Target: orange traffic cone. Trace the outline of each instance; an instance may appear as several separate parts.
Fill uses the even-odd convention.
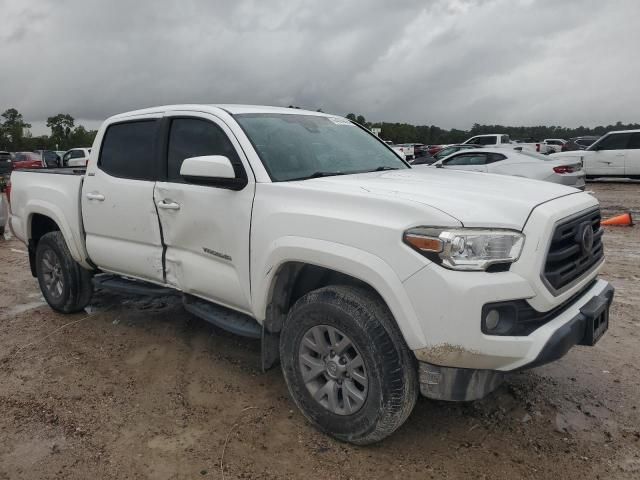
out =
[[[612,226],[632,226],[633,222],[632,217],[630,213],[626,213],[621,215],[615,216],[601,222],[601,225]]]

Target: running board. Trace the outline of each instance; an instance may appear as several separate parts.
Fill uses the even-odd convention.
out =
[[[183,297],[183,305],[186,310],[196,316],[222,329],[237,335],[257,339],[262,337],[262,328],[252,317],[213,303],[185,294]]]
[[[109,274],[101,274],[93,277],[92,280],[94,287],[116,292],[124,294],[146,296],[152,297],[176,295],[178,292],[174,289],[156,285],[148,282],[140,281],[122,277],[117,275]]]

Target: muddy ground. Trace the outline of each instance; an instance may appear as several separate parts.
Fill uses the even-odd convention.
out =
[[[577,347],[557,363],[512,376],[504,386],[480,402],[449,404],[421,399],[407,423],[386,441],[371,447],[355,447],[335,441],[310,428],[289,398],[278,368],[263,374],[259,368],[259,343],[224,333],[186,313],[177,301],[170,299],[148,301],[100,293],[94,298],[90,314],[59,315],[44,305],[35,280],[30,276],[25,247],[14,239],[0,240],[0,479],[204,478],[425,479],[470,478],[639,479],[640,473],[640,227],[608,229],[605,237],[608,259],[603,275],[618,289],[608,334],[593,348]],[[640,220],[640,184],[589,184],[608,215],[631,209]]]

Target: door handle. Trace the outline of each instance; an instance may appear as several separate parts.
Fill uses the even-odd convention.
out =
[[[157,203],[158,208],[170,210],[178,210],[180,209],[180,205],[178,203],[170,201],[168,202],[164,200],[161,201]]]
[[[86,194],[86,198],[90,200],[104,201],[105,199],[104,195],[103,195],[99,193],[91,193],[91,192]]]

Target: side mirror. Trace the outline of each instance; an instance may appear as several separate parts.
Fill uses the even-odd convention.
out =
[[[234,190],[240,190],[248,184],[246,178],[237,178],[233,167],[228,157],[220,155],[211,155],[209,156],[192,157],[184,160],[181,166],[180,173],[181,177],[190,183],[207,185]]]
[[[435,166],[437,168],[442,168],[445,166],[441,163],[436,163]]]

